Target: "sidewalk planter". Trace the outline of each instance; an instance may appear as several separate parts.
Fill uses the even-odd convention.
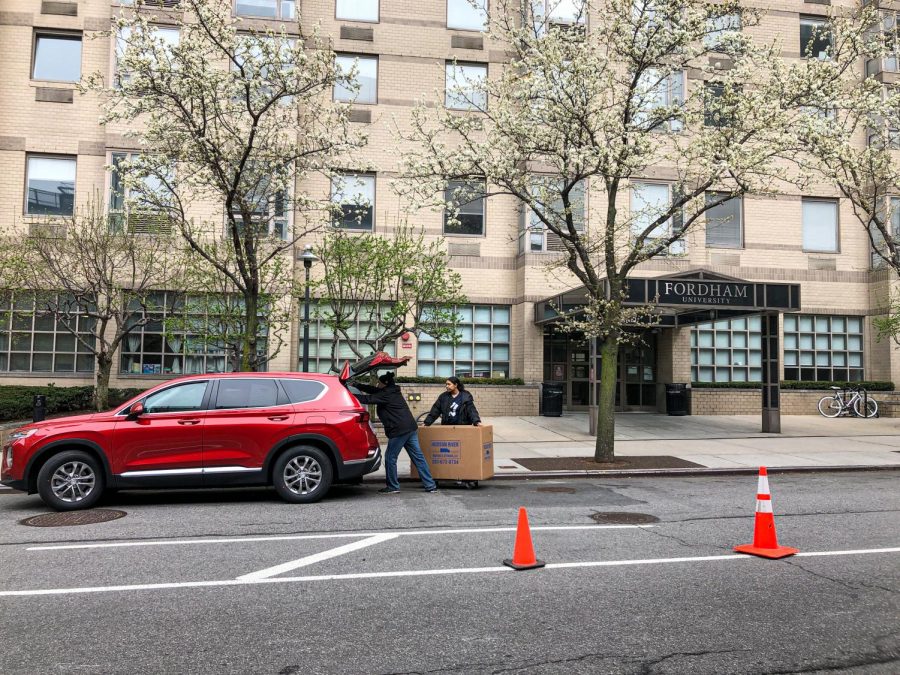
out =
[[[494,472],[493,427],[487,424],[479,427],[471,426],[434,425],[419,428],[419,442],[433,478],[437,480],[476,481],[493,478]],[[413,465],[410,472],[413,478],[419,478]]]

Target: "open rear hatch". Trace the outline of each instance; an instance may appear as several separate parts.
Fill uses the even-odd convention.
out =
[[[404,365],[409,361],[410,357],[395,358],[384,352],[377,352],[355,363],[345,362],[344,366],[340,374],[339,378],[342,383],[360,375],[379,369],[390,369],[399,367]]]

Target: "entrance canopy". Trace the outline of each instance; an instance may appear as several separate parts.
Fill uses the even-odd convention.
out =
[[[658,326],[674,327],[767,312],[795,312],[800,310],[800,284],[746,281],[701,269],[672,275],[649,278],[627,278],[627,291],[626,306],[655,306],[659,312]],[[544,325],[560,321],[563,317],[581,312],[588,301],[588,293],[583,286],[535,303],[535,324]]]

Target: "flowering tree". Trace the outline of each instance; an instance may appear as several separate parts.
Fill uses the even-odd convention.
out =
[[[793,129],[813,94],[836,70],[816,68],[804,62],[782,60],[777,44],[760,44],[749,35],[761,14],[730,0],[715,4],[700,0],[612,0],[579,2],[547,0],[495,0],[487,37],[509,53],[512,61],[489,78],[455,77],[446,95],[447,106],[422,105],[413,112],[412,131],[400,133],[410,145],[403,167],[405,190],[421,204],[441,200],[446,181],[476,178],[485,182],[487,194],[513,195],[526,211],[525,226],[557,237],[563,252],[552,264],[586,289],[586,306],[566,324],[597,340],[602,359],[595,460],[610,461],[614,458],[614,406],[619,344],[635,338],[630,324],[647,322],[648,308],[625,308],[626,277],[641,263],[659,256],[681,255],[685,250],[684,237],[710,209],[744,194],[774,192],[788,176],[786,159],[796,154],[800,143]],[[855,64],[855,42],[849,41],[829,56],[838,72]],[[659,192],[638,181],[651,175],[665,179],[668,189]],[[582,194],[591,195],[590,217],[584,223]]]
[[[462,291],[461,275],[449,268],[449,260],[443,240],[425,242],[423,233],[401,222],[389,235],[353,234],[336,229],[328,233],[316,251],[324,267],[323,279],[319,285],[316,312],[321,324],[332,337],[331,350],[332,369],[338,367],[338,347],[345,344],[358,359],[384,349],[407,331],[418,336],[423,332],[435,339],[456,342],[459,319],[454,306],[468,302]]]
[[[163,234],[148,234],[136,237],[113,229],[101,201],[98,194],[73,216],[34,226],[28,236],[5,239],[0,246],[0,287],[19,301],[34,297],[33,309],[38,320],[47,319],[75,337],[78,352],[92,355],[96,363],[95,405],[98,412],[108,408],[108,391],[111,368],[116,354],[129,334],[150,322],[148,312],[155,289],[183,283],[184,259],[174,237]]]
[[[881,72],[895,69],[900,53],[900,36],[894,17],[882,14],[872,5],[851,17],[833,16],[829,32],[836,40],[859,39],[858,49],[865,60],[865,67],[841,71],[841,77],[829,80],[816,94],[815,106],[820,113],[807,118],[800,130],[807,150],[801,161],[808,162],[808,168],[836,186],[851,206],[858,221],[865,228],[870,240],[874,265],[885,265],[900,277],[900,88],[882,83]],[[900,298],[893,298],[891,314],[874,321],[882,335],[890,335],[900,342]],[[863,36],[856,35],[855,26],[861,23],[870,28]],[[835,67],[826,61],[818,66],[822,68]]]
[[[140,186],[138,201],[144,207],[158,210],[179,231],[202,266],[200,277],[213,272],[223,278],[215,287],[225,287],[239,296],[243,317],[238,362],[242,370],[256,370],[264,365],[269,355],[259,348],[261,300],[282,291],[272,284],[284,284],[285,277],[272,272],[275,266],[291,271],[294,242],[326,221],[331,205],[326,196],[302,191],[300,184],[316,174],[326,174],[366,141],[349,123],[347,105],[332,103],[331,90],[337,81],[352,89],[345,79],[354,75],[340,72],[326,40],[302,30],[300,19],[262,33],[233,16],[231,3],[218,0],[182,0],[178,3],[138,2],[119,10],[110,34],[116,41],[116,75],[111,83],[98,72],[86,79],[83,88],[104,93],[102,123],[109,125],[127,124],[127,134],[142,151],[116,166],[127,189]],[[218,206],[212,213],[203,210],[202,203]]]

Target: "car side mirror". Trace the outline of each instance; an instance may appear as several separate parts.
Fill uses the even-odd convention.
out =
[[[142,402],[136,402],[130,407],[128,415],[128,419],[132,420],[136,419],[146,411]]]

